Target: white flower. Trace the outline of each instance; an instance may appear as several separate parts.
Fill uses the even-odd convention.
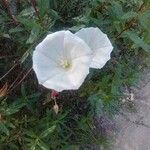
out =
[[[38,44],[33,53],[33,68],[37,76],[40,85],[41,84],[47,88],[55,90],[59,92],[65,90],[74,89],[78,89],[84,81],[89,72],[89,67],[91,60],[91,50],[85,42],[81,39],[69,31],[60,31],[47,35],[46,38],[39,44]]]
[[[112,51],[113,47],[111,43],[106,34],[105,34],[98,28],[91,27],[89,28],[84,28],[80,30],[76,33],[74,34],[76,35],[85,41],[90,48],[92,49],[93,53],[93,59],[91,64],[90,65],[91,68],[99,68],[99,69],[103,67],[110,58],[110,55]]]

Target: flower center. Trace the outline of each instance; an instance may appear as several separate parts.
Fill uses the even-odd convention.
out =
[[[71,66],[71,62],[66,59],[62,60],[61,59],[60,65],[62,68],[66,70],[70,68]]]

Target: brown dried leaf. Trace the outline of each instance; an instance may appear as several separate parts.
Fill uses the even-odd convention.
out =
[[[56,103],[53,107],[53,111],[54,110],[57,115],[59,111],[59,107]]]
[[[2,120],[2,115],[0,113],[0,123]]]
[[[2,88],[0,90],[0,97],[2,97],[6,95],[8,88],[8,83],[6,82]]]

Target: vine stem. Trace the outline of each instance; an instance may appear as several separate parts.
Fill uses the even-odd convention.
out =
[[[115,37],[115,41],[118,37],[120,37],[121,34],[129,29],[134,26],[134,24],[136,20],[134,17],[131,21],[129,21],[127,26]],[[142,5],[141,3],[141,5],[137,11],[138,12],[139,12],[144,8],[145,4],[144,1]]]
[[[135,21],[131,20],[125,28],[115,37],[116,40],[119,36],[120,37],[121,34],[129,29],[133,26],[133,22]]]

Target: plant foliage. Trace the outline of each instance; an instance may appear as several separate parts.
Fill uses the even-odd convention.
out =
[[[150,2],[147,0],[76,0],[73,1],[69,0],[34,0],[22,1],[22,0],[6,2],[5,0],[1,0],[0,7],[0,55],[1,85],[8,84],[7,90],[5,87],[6,97],[3,90],[1,90],[0,105],[0,149],[24,150],[29,149],[34,150],[65,149],[63,150],[92,149],[92,145],[100,145],[108,150],[108,140],[103,134],[97,134],[97,129],[95,129],[94,118],[102,116],[106,114],[112,117],[118,112],[121,104],[120,98],[123,96],[123,87],[136,83],[138,75],[142,65],[149,65],[145,58],[149,55],[150,49],[150,30],[149,26],[150,14]],[[90,74],[83,85],[79,90],[74,92],[70,91],[61,93],[58,98],[59,112],[57,116],[54,112],[53,109],[54,102],[49,98],[49,91],[38,86],[36,78],[32,70],[32,64],[31,59],[32,53],[36,45],[49,33],[64,29],[68,29],[75,32],[84,27],[90,27],[93,26],[99,27],[112,41],[114,48],[111,59],[102,70],[91,70]],[[6,75],[5,73],[11,68],[11,69]]]

